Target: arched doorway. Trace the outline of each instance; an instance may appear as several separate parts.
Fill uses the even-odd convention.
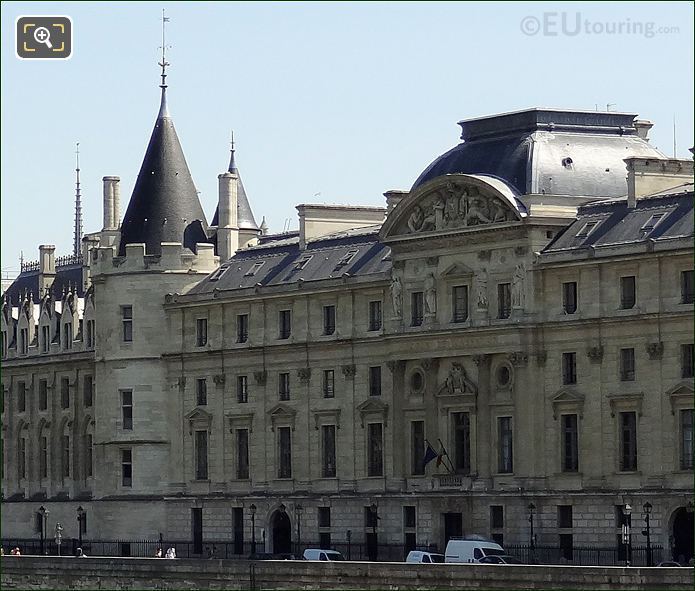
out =
[[[693,532],[694,525],[693,512],[687,510],[684,506],[675,511],[673,518],[673,527],[672,531],[673,539],[673,559],[681,562],[686,565],[694,555],[694,536]]]
[[[278,554],[286,554],[291,553],[291,525],[290,520],[286,512],[279,510],[275,512],[271,521],[272,525],[273,545],[273,553]]]

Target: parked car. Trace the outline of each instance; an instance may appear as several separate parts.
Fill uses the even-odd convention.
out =
[[[261,552],[259,553],[251,554],[249,557],[250,560],[298,560],[301,559],[293,554],[277,554]]]
[[[302,557],[306,560],[315,561],[344,561],[345,559],[339,551],[322,549],[305,549]]]
[[[517,558],[513,556],[507,555],[489,555],[483,557],[478,560],[479,563],[490,564],[523,564],[523,562]]]
[[[656,566],[659,567],[679,567],[682,565],[681,564],[675,561],[662,561]]]
[[[406,559],[406,563],[445,563],[445,556],[442,554],[423,551],[410,551]]]
[[[477,562],[482,558],[486,556],[497,555],[506,555],[504,550],[498,543],[480,538],[476,535],[475,539],[450,539],[446,546],[445,555],[445,562],[450,563],[464,563]]]

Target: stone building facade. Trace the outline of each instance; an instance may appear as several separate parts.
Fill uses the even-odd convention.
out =
[[[650,124],[630,114],[532,110],[461,122],[464,142],[435,160],[408,191],[386,192],[386,207],[298,205],[300,231],[272,235],[256,223],[234,159],[219,177],[220,201],[211,226],[206,222],[168,110],[164,84],[161,108],[124,221],[120,224],[118,177],[104,177],[104,228],[84,238],[82,257],[58,268],[51,247],[42,245],[40,262],[26,268],[4,296],[1,321],[3,352],[3,536],[34,536],[40,505],[76,537],[75,508],[85,509],[84,535],[91,538],[192,540],[199,550],[205,542],[234,542],[241,551],[252,538],[269,551],[286,552],[297,539],[327,546],[345,543],[444,546],[449,537],[477,533],[510,545],[530,542],[532,522],[536,544],[559,545],[570,560],[573,546],[619,544],[625,505],[634,507],[633,523],[649,501],[652,539],[672,555],[692,556],[693,378],[692,162],[664,158],[646,139]],[[644,542],[635,526],[633,544]],[[424,462],[430,446],[437,459]]]

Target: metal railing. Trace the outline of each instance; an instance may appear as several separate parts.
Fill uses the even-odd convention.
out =
[[[526,564],[542,564],[590,566],[625,566],[627,557],[625,546],[575,546],[563,548],[559,546],[547,545],[537,545],[533,548],[528,544],[505,544],[505,551],[509,554],[518,558]],[[632,546],[632,566],[647,566],[649,560],[646,546]],[[659,545],[651,545],[651,562],[654,566],[664,559],[663,554],[663,547]]]

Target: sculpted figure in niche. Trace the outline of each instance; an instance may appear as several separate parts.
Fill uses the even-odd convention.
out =
[[[476,282],[477,304],[478,309],[488,309],[487,286],[487,274],[486,269],[482,268],[480,273],[476,275]]]
[[[399,318],[402,316],[402,285],[399,277],[395,276],[393,279],[390,288],[391,297],[394,311],[394,315]]]
[[[526,271],[522,262],[516,266],[512,284],[512,306],[515,308],[523,308],[525,299],[524,288],[524,283]]]
[[[426,313],[432,315],[436,314],[436,296],[435,279],[433,274],[429,273],[425,280],[425,308]]]
[[[446,388],[451,395],[457,392],[463,393],[468,392],[476,393],[476,389],[475,385],[467,376],[462,364],[455,362],[452,365],[445,383]]]

